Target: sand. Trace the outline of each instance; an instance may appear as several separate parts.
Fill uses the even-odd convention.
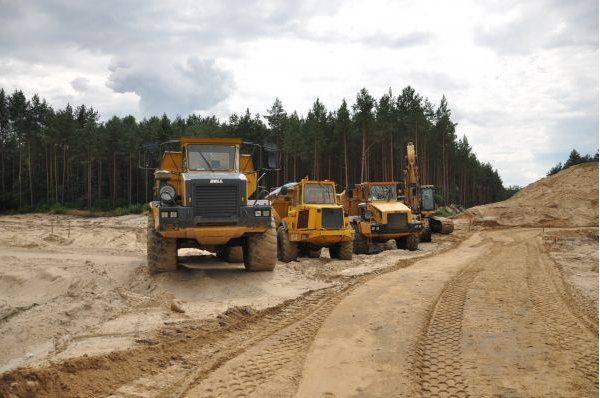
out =
[[[554,175],[543,178],[525,187],[509,199],[501,202],[471,208],[455,218],[459,221],[465,221],[492,226],[568,227],[591,226],[598,226],[598,162],[591,162],[573,166]]]

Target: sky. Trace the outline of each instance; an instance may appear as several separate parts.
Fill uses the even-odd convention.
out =
[[[37,93],[55,107],[84,104],[97,108],[102,119],[131,114],[139,118],[158,115],[214,114],[223,119],[246,110],[264,115],[277,96],[287,110],[305,114],[317,97],[330,109],[338,108],[343,98],[352,104],[362,86],[377,98],[390,89],[396,94],[409,85],[436,105],[445,94],[457,126],[457,135],[466,137],[480,160],[493,164],[506,185],[525,185],[543,177],[554,164],[567,158],[572,147],[583,153],[595,153],[598,148],[598,0],[462,1],[301,1],[124,1],[0,0],[0,86],[9,92],[20,88],[29,96]]]

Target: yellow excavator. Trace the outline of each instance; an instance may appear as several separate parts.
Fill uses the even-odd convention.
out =
[[[405,187],[404,191],[405,201],[415,214],[419,214],[424,227],[421,231],[420,240],[424,242],[430,242],[432,232],[444,234],[449,234],[453,232],[454,225],[452,220],[444,217],[435,216],[436,208],[433,185],[419,185],[417,157],[413,142],[407,143],[406,168],[404,175],[404,183]]]

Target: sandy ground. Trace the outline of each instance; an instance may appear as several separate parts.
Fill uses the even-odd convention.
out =
[[[591,162],[573,166],[556,174],[542,179],[525,187],[508,200],[496,203],[470,208],[457,218],[477,224],[491,226],[533,227],[556,226],[570,227],[591,226],[598,226],[599,217],[598,186],[599,177],[598,170],[598,162]]]
[[[181,251],[183,266],[178,272],[153,276],[147,273],[144,256],[144,216],[90,219],[36,215],[0,217],[0,397],[164,397],[297,396],[301,397],[394,396],[494,396],[511,397],[598,396],[598,165],[579,165],[531,185],[508,201],[472,209],[456,219],[456,229],[452,235],[434,235],[434,243],[422,244],[419,251],[386,250],[376,255],[360,255],[349,261],[334,261],[326,256],[278,265],[273,273],[246,273],[241,265],[222,263],[206,253]]]
[[[307,292],[335,285],[340,277],[367,273],[394,263],[399,259],[422,256],[434,250],[435,244],[423,244],[418,252],[412,253],[398,250],[386,251],[374,256],[358,256],[352,261],[331,261],[325,249],[321,259],[303,259],[287,264],[280,263],[273,273],[247,273],[241,265],[220,262],[212,255],[189,249],[179,250],[184,268],[173,274],[148,275],[145,264],[145,216],[130,216],[88,219],[75,217],[34,214],[0,217],[0,372],[27,364],[39,364],[45,361],[122,350],[149,339],[166,324],[212,318],[232,308],[249,306],[256,310],[277,306],[286,300],[293,299]],[[173,303],[185,312],[173,311]]]

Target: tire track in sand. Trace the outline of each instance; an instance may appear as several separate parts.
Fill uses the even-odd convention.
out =
[[[570,296],[562,290],[563,286],[555,282],[552,273],[555,271],[549,268],[552,262],[545,253],[540,257],[543,252],[538,246],[536,251],[532,253],[532,247],[528,247],[528,266],[526,279],[530,294],[530,298],[536,311],[545,324],[545,328],[549,338],[556,346],[557,351],[562,351],[563,356],[572,360],[572,367],[578,370],[584,379],[594,384],[596,391],[598,387],[598,335],[580,320],[574,313],[572,309],[578,303],[564,300]]]
[[[413,373],[416,377],[417,392],[423,396],[434,397],[468,397],[467,383],[462,373],[462,349],[461,345],[462,337],[462,327],[464,308],[468,289],[477,274],[483,268],[477,263],[472,263],[458,275],[446,284],[432,308],[426,325],[418,340],[413,360]]]

